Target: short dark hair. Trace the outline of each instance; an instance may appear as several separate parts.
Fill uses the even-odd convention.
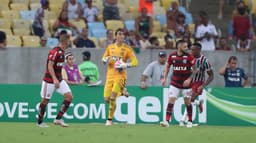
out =
[[[67,61],[68,57],[73,56],[74,55],[70,52],[68,52],[65,54],[65,58]]]
[[[84,61],[89,60],[90,60],[91,56],[91,55],[90,51],[85,51],[81,54],[83,55],[83,59]]]
[[[229,63],[233,60],[237,61],[237,57],[235,56],[230,56],[228,62]]]
[[[202,47],[202,45],[200,43],[196,42],[192,44],[192,46],[196,46],[196,47],[201,49]]]
[[[0,31],[0,43],[3,43],[6,39],[6,33],[2,31]]]
[[[115,32],[115,36],[116,36],[118,32],[125,32],[124,29],[120,28],[118,28]]]
[[[176,43],[176,49],[179,49],[177,48],[181,45],[179,44],[186,43],[186,41],[182,39],[180,41],[179,39]]]

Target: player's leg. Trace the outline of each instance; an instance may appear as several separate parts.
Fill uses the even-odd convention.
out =
[[[183,88],[182,93],[184,97],[184,102],[186,107],[188,120],[187,127],[192,127],[192,111],[193,107],[192,109],[191,98],[192,90],[190,89],[184,89]]]
[[[119,94],[123,92],[122,89],[124,89],[125,81],[124,79],[117,79],[119,80],[115,80],[114,82],[110,96],[110,100],[109,104],[110,102],[109,106],[108,119],[106,125],[111,125],[112,121],[116,108],[116,101],[118,94]]]
[[[169,125],[169,122],[171,122],[171,118],[173,110],[173,107],[176,100],[180,92],[180,89],[177,88],[171,85],[169,89],[169,98],[166,110],[166,117],[165,121],[161,122],[160,125],[166,127],[170,126]]]
[[[63,80],[60,82],[60,86],[56,91],[64,96],[64,100],[61,106],[61,108],[56,117],[54,121],[54,124],[64,126],[62,127],[66,127],[69,125],[65,123],[64,122],[61,118],[63,117],[63,115],[68,109],[72,101],[73,97],[70,89],[67,83]]]
[[[191,100],[192,104],[197,105],[198,105],[199,111],[200,113],[203,112],[203,107],[202,103],[203,105],[203,100],[199,101],[195,99],[199,98],[197,97],[201,95],[203,90],[200,88],[199,90],[199,87],[204,83],[202,82],[196,82],[198,83],[194,83],[192,86],[192,93]]]
[[[43,81],[41,86],[41,90],[40,94],[42,99],[40,104],[39,107],[38,117],[37,122],[38,120],[38,126],[41,127],[48,127],[44,122],[43,124],[43,120],[45,112],[46,107],[48,103],[52,96],[54,89],[54,84],[48,83],[44,81]]]

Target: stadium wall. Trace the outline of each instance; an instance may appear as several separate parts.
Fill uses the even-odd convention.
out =
[[[0,83],[9,84],[37,84],[41,83],[42,78],[45,71],[46,65],[46,60],[49,49],[29,48],[9,48],[5,49],[0,49]],[[250,57],[255,57],[254,55],[247,53],[242,53],[226,51],[213,51],[209,52],[203,52],[210,60],[214,68],[215,78],[210,87],[221,87],[224,85],[224,81],[223,77],[219,76],[218,71],[219,69],[226,61],[231,55],[236,55],[239,60],[239,66],[244,68],[247,73],[249,73],[249,77],[253,72],[253,66],[251,66]],[[128,76],[127,85],[140,85],[140,78],[141,74],[147,65],[154,60],[157,59],[157,55],[159,50],[141,50],[136,54],[139,61],[139,66],[135,68],[128,69]],[[92,61],[98,65],[100,72],[101,80],[105,81],[106,67],[101,63],[101,58],[104,52],[104,49],[69,49],[66,51],[70,51],[75,55],[76,63],[82,63],[82,57],[81,53],[86,50],[90,50],[92,54]]]
[[[202,113],[199,113],[197,106],[193,106],[193,122],[195,123],[211,125],[250,126],[256,126],[256,105],[255,88],[207,88],[199,98],[199,99],[204,101],[203,103],[204,109]],[[151,87],[145,90],[143,90],[136,86],[127,86],[131,96],[127,98],[123,96],[117,99],[117,107],[114,120],[122,123],[137,124],[157,124],[165,118],[165,114],[168,98],[168,89],[160,87]],[[3,85],[0,85],[0,91],[3,91],[0,95],[0,122],[35,122],[37,116],[37,112],[40,100],[40,85],[14,85],[7,84]],[[105,122],[108,109],[103,100],[103,86],[96,87],[78,86],[71,86],[74,98],[68,112],[63,116],[67,123],[103,123]],[[45,122],[51,122],[56,117],[57,113],[60,108],[63,97],[55,93],[48,105],[45,116]],[[183,100],[180,96],[175,103],[171,124],[178,124],[185,109]]]

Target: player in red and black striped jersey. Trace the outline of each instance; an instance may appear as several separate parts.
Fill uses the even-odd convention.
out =
[[[39,107],[38,120],[38,126],[41,127],[48,127],[44,122],[43,124],[43,119],[45,111],[45,109],[55,90],[64,96],[64,100],[62,104],[61,108],[55,120],[54,119],[54,124],[64,126],[62,127],[67,127],[68,125],[61,119],[63,115],[67,110],[68,109],[73,97],[71,93],[71,91],[68,85],[65,81],[66,80],[62,80],[61,73],[65,58],[64,53],[65,55],[65,49],[69,46],[70,42],[68,35],[61,35],[59,41],[60,42],[59,46],[54,48],[49,52],[46,66],[46,70],[45,75],[42,82],[41,93],[41,97],[42,99]]]
[[[193,56],[196,58],[195,66],[196,66],[197,71],[192,80],[192,93],[191,102],[199,106],[199,111],[200,113],[203,112],[203,100],[199,101],[195,100],[199,95],[201,95],[204,88],[206,86],[213,80],[214,76],[212,68],[212,66],[209,61],[205,56],[201,54],[201,49],[202,47],[200,43],[194,43],[191,48]],[[183,126],[187,116],[187,112],[185,111],[183,116],[180,122],[180,126]],[[205,74],[206,72],[208,76],[206,80],[205,79]]]
[[[169,92],[169,99],[167,107],[166,116],[166,121],[159,123],[163,126],[169,126],[169,121],[171,120],[171,116],[173,111],[173,107],[176,100],[180,94],[181,93],[184,98],[184,100],[188,114],[188,117],[189,121],[187,125],[187,127],[192,127],[192,106],[190,102],[191,94],[191,86],[190,81],[191,83],[192,78],[196,72],[195,65],[194,67],[195,62],[195,58],[192,54],[188,53],[188,44],[187,42],[183,40],[179,40],[177,43],[177,51],[169,55],[168,61],[166,65],[164,78],[162,84],[164,85],[166,81],[168,73],[169,73],[169,69],[172,65],[173,69],[173,72],[170,85]]]

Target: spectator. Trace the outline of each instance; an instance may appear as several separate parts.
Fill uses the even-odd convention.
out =
[[[219,44],[217,48],[215,49],[218,50],[230,51],[231,49],[227,42],[227,39],[225,37],[221,37],[219,40]]]
[[[161,86],[161,82],[164,77],[164,71],[167,58],[167,53],[164,51],[160,51],[158,55],[158,60],[156,60],[152,62],[148,65],[147,66],[142,74],[141,79],[141,88],[143,89],[147,88],[148,85],[155,86]],[[150,79],[150,84],[148,84],[147,79]]]
[[[135,25],[136,31],[140,32],[139,33],[140,38],[143,39],[147,39],[152,33],[153,25],[153,21],[152,17],[147,15],[147,10],[146,8],[142,8],[142,11],[140,16],[136,18]]]
[[[249,37],[250,35],[250,28],[251,30],[250,20],[249,16],[246,11],[246,7],[244,1],[239,1],[237,4],[237,12],[238,12],[235,16],[234,14],[233,21],[233,30],[235,31],[233,31],[237,41],[238,40],[239,40],[242,35],[245,35]]]
[[[167,10],[166,14],[167,18],[167,30],[175,31],[176,27],[176,21],[179,14],[181,14],[181,12],[179,12],[178,7],[178,3],[175,1],[173,1],[169,4],[171,4],[171,7]]]
[[[248,39],[246,35],[241,35],[241,36],[237,43],[237,50],[241,52],[246,52],[250,50],[251,40],[249,38]]]
[[[201,42],[202,47],[202,51],[214,51],[216,47],[215,46],[215,39],[216,39],[218,35],[217,36],[217,31],[214,25],[209,22],[208,16],[206,12],[202,12],[200,15],[201,15],[202,24],[197,27],[195,36],[197,40]]]
[[[60,14],[57,20],[53,25],[53,29],[55,32],[55,36],[58,37],[60,32],[64,30],[67,31],[67,32],[69,36],[76,35],[78,32],[78,30],[76,26],[69,22],[69,19],[67,15],[67,11],[62,10],[60,13]]]
[[[97,18],[98,12],[98,8],[92,5],[92,0],[86,0],[87,8],[86,6],[83,10],[83,18],[84,18],[86,22],[94,22],[98,20],[98,16]]]
[[[185,15],[181,13],[177,16],[176,24],[175,33],[175,37],[177,38],[181,38],[183,37],[185,33],[189,33],[189,28],[187,24],[185,22]]]
[[[176,47],[174,45],[174,40],[171,35],[167,34],[168,35],[165,35],[164,39],[165,41],[165,45],[162,47],[165,49],[176,49]]]
[[[48,48],[47,45],[47,37],[43,36],[42,38],[41,36],[40,42],[40,46],[38,47],[43,48]]]
[[[147,12],[148,15],[152,15],[153,13],[153,2],[157,0],[139,0],[139,10],[141,13],[143,8],[147,8],[148,11]]]
[[[106,20],[118,20],[120,19],[119,10],[117,4],[118,6],[118,0],[105,0],[103,4],[104,5],[103,12],[103,18],[104,24]]]
[[[224,76],[225,83],[225,87],[242,87],[249,86],[249,80],[247,75],[245,74],[244,69],[237,67],[237,62],[238,60],[236,56],[231,56],[228,61],[229,62],[226,62],[224,66],[219,70],[219,74],[223,76]],[[242,79],[244,79],[243,85],[242,83]]]
[[[34,34],[35,35],[41,37],[45,34],[45,29],[43,24],[44,14],[44,10],[49,8],[49,1],[47,0],[41,0],[41,7],[37,9],[34,20],[32,26]]]
[[[162,49],[162,47],[160,47],[160,44],[158,38],[155,36],[151,36],[153,37],[150,37],[148,41],[149,41],[150,45],[145,48],[147,49]]]
[[[66,10],[68,15],[68,19],[74,20],[72,19],[79,21],[82,16],[82,7],[80,3],[75,0],[66,0],[63,5],[63,9],[65,12]]]
[[[192,40],[189,32],[187,32],[185,33],[184,34],[182,38],[182,40],[186,41],[188,45],[189,50],[192,44],[194,42],[192,41],[193,39]]]
[[[125,40],[126,41],[126,45],[127,43],[130,47],[135,48],[140,48],[140,44],[138,39],[137,36],[138,38],[137,34],[138,35],[135,31],[131,30],[132,31],[129,31],[128,35]]]
[[[104,40],[103,48],[107,48],[108,46],[109,45],[113,43],[114,43],[114,35],[113,30],[109,29],[108,31],[107,29],[107,34],[105,42]]]
[[[6,33],[2,31],[0,31],[0,49],[6,48],[7,42],[6,37]]]
[[[74,44],[74,46],[75,44],[77,48],[84,48],[82,47],[91,48],[96,48],[95,43],[91,40],[88,38],[88,30],[86,27],[82,29],[82,33],[81,31],[80,34],[75,38],[73,42]]]
[[[83,84],[83,78],[84,78],[81,72],[78,67],[78,65],[74,63],[75,61],[73,54],[71,52],[67,52],[65,56],[65,60],[67,64],[63,66],[62,71],[62,76],[63,80],[65,80],[68,84],[72,85],[76,85]]]
[[[81,54],[83,55],[83,60],[84,62],[80,64],[79,63],[79,68],[82,73],[82,74],[85,78],[85,82],[89,84],[95,83],[99,84],[102,82],[100,81],[99,80],[99,71],[97,65],[93,63],[90,59],[91,59],[91,53],[89,51],[85,51]]]

